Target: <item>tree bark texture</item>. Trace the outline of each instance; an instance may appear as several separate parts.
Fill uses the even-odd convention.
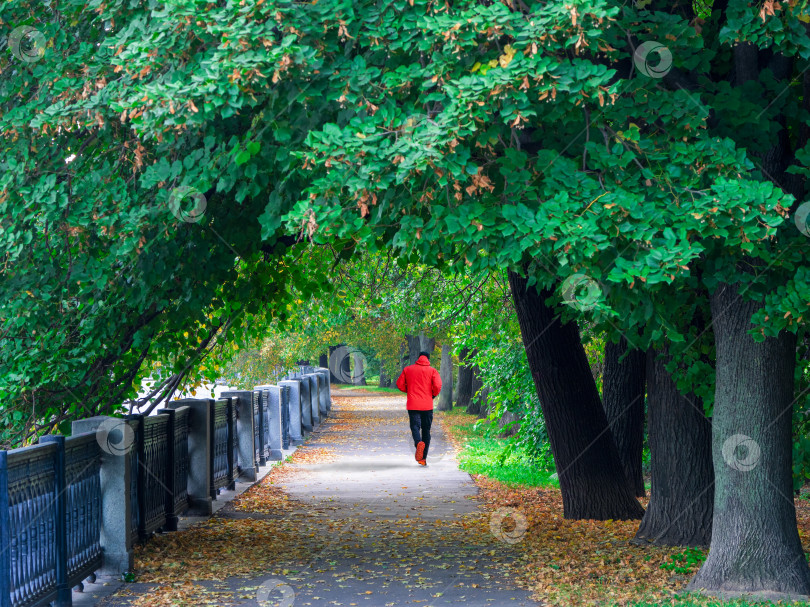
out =
[[[610,428],[616,444],[625,474],[632,490],[637,497],[646,496],[642,471],[642,453],[643,447],[645,396],[645,370],[646,356],[643,351],[628,348],[628,341],[623,336],[618,343],[608,342],[605,347],[605,357],[603,377],[603,404]]]
[[[400,372],[409,364],[408,360],[408,356],[406,350],[410,342],[409,341],[407,335],[405,340],[400,343],[399,354],[399,362]]]
[[[435,348],[436,338],[428,338],[424,333],[420,333],[419,337],[420,343],[420,350],[425,351],[432,355]]]
[[[501,427],[500,437],[508,438],[516,435],[519,430],[520,423],[512,423],[515,422],[519,422],[521,418],[516,414],[510,411],[505,411],[498,423],[500,429]]]
[[[391,387],[392,383],[392,379],[391,378],[386,370],[386,363],[385,359],[381,358],[380,363],[379,386],[382,387]]]
[[[648,412],[648,437],[651,453],[651,471],[652,475],[650,500],[635,540],[670,546],[707,546],[711,535],[714,487],[714,479],[711,455],[711,425],[705,416],[702,402],[692,394],[682,395],[678,392],[675,382],[666,369],[666,358],[662,353],[650,350],[647,358]]]
[[[476,415],[480,415],[480,397],[479,392],[483,389],[483,384],[477,367],[473,365],[472,369],[471,390],[471,396],[466,411],[469,414]]]
[[[752,314],[760,308],[762,302],[746,300],[734,285],[721,284],[711,296],[711,307],[716,344],[716,377],[712,432],[712,447],[715,476],[714,514],[710,550],[706,560],[688,587],[719,595],[753,592],[764,598],[810,595],[810,573],[798,535],[792,488],[792,446],[791,431],[796,339],[794,334],[785,332],[757,343],[749,334]]]
[[[479,417],[484,418],[488,416],[491,412],[493,406],[490,400],[492,389],[488,386],[484,386],[482,389],[478,398],[479,404]]]
[[[558,474],[563,500],[564,516],[569,519],[625,520],[642,518],[643,511],[627,481],[587,359],[576,324],[561,322],[558,314],[544,302],[553,294],[547,290],[538,291],[528,285],[527,279],[510,271],[509,281],[530,368],[541,406]]]
[[[413,365],[418,358],[419,352],[421,348],[420,337],[417,335],[406,335],[407,342],[408,346],[408,365]]]
[[[472,369],[467,361],[471,354],[468,348],[463,348],[459,355],[459,362],[457,388],[456,406],[466,408],[469,406],[472,393]]]
[[[441,348],[441,361],[440,374],[442,382],[442,387],[437,405],[437,409],[441,411],[448,411],[452,409],[453,375],[453,367],[451,349],[450,344],[443,344]]]

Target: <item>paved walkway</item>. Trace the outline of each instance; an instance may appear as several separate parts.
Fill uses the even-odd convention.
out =
[[[459,470],[453,452],[439,425],[435,424],[427,468],[416,465],[402,397],[356,392],[344,397],[336,390],[332,415],[287,464],[244,495],[242,500],[226,505],[211,518],[185,530],[152,539],[138,554],[138,582],[126,585],[99,604],[111,606],[172,604],[268,606],[350,606],[537,605],[511,583],[507,567],[515,555],[512,546],[495,538],[489,530],[489,513],[480,507],[476,488],[468,474]]]

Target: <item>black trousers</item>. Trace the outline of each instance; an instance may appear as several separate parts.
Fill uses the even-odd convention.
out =
[[[425,443],[425,447],[424,456],[427,457],[429,447],[431,438],[430,431],[433,419],[433,410],[421,411],[417,411],[409,410],[410,425],[415,447],[420,441]]]

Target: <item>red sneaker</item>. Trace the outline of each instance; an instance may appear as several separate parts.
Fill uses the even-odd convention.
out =
[[[425,442],[421,441],[417,443],[415,457],[416,461],[419,462],[424,461]]]
[[[426,466],[426,460],[424,459],[420,460],[418,460],[418,464],[422,466]]]

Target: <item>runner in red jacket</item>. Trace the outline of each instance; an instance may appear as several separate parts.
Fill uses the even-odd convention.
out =
[[[429,353],[422,351],[414,365],[406,366],[396,383],[398,389],[407,394],[407,408],[410,420],[410,426],[416,450],[415,459],[420,465],[425,466],[431,438],[430,433],[433,417],[433,398],[440,394],[442,383],[438,371],[430,366]]]

